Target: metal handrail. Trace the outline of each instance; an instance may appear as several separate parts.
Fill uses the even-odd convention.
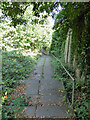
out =
[[[73,85],[72,94],[72,106],[74,102],[74,86],[75,82],[74,84],[75,80],[66,69],[60,60],[61,59],[56,58],[52,53],[52,55],[56,60],[60,62],[61,65],[69,76],[73,81]]]

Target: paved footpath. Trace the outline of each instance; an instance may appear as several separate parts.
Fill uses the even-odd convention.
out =
[[[37,64],[34,68],[34,72],[33,75],[34,73],[33,77],[32,74],[30,80],[25,80],[26,84],[26,91],[25,89],[26,96],[31,97],[32,101],[32,105],[30,106],[25,106],[25,116],[28,118],[43,118],[41,117],[46,118],[65,118],[69,117],[68,111],[69,107],[69,105],[64,105],[63,100],[63,96],[66,95],[62,92],[64,88],[62,82],[59,81],[54,79],[52,76],[53,74],[53,69],[50,63],[50,56],[47,56],[43,55],[39,60]],[[43,78],[41,77],[42,75],[42,70],[44,71]]]

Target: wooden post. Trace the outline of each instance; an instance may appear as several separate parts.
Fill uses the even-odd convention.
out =
[[[75,81],[73,79],[73,83],[72,94],[72,106],[74,102],[74,83]]]

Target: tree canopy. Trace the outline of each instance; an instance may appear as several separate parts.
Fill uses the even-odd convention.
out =
[[[32,67],[35,63],[36,59],[38,58],[38,54],[41,55],[41,48],[43,47],[48,51],[56,56],[63,64],[73,77],[76,80],[72,81],[71,80],[65,71],[61,66],[56,60],[54,60],[55,66],[55,70],[56,68],[54,75],[58,80],[62,80],[64,84],[67,95],[70,102],[71,102],[72,96],[73,84],[74,86],[74,91],[75,89],[74,98],[74,103],[72,106],[73,110],[73,114],[72,118],[87,119],[88,119],[89,115],[88,114],[88,97],[89,91],[88,89],[90,76],[89,71],[90,61],[89,63],[90,51],[90,47],[89,37],[90,39],[89,30],[89,15],[90,17],[89,6],[90,8],[89,2],[34,2],[0,2],[0,12],[3,14],[0,14],[0,35],[2,43],[1,45],[0,43],[0,52],[2,49],[3,57],[2,68],[3,74],[3,78],[4,84],[2,97],[3,105],[5,105],[16,106],[17,110],[16,112],[20,109],[17,108],[20,108],[22,103],[23,103],[22,98],[18,98],[18,95],[16,101],[12,100],[10,101],[11,96],[10,96],[12,92],[11,87],[15,88],[18,84],[17,78],[19,80],[27,78],[32,69]],[[3,118],[7,117],[8,118],[13,116],[16,117],[17,113],[11,111],[11,110],[7,112],[6,111],[5,107],[3,110]],[[53,20],[54,20],[54,24],[52,29]],[[61,6],[61,10],[59,10],[59,6]],[[55,10],[57,11],[55,15]],[[18,102],[19,100],[19,104],[17,104]],[[65,60],[68,59],[70,60]],[[8,94],[8,99],[7,97]]]
[[[16,26],[17,24],[21,24],[26,22],[25,21],[23,18],[24,13],[28,6],[30,6],[32,3],[33,7],[33,11],[35,16],[40,17],[40,13],[44,13],[42,12],[46,11],[47,15],[44,15],[43,18],[46,18],[50,13],[51,12],[55,9],[57,9],[57,8],[59,4],[58,2],[1,2],[0,6],[0,10],[1,8],[4,15],[5,16],[10,16],[12,20],[13,25]]]

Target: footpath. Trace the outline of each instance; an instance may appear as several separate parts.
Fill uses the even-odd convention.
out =
[[[24,109],[24,114],[25,118],[68,118],[69,116],[68,109],[69,111],[69,105],[65,105],[63,101],[63,98],[65,95],[64,91],[63,93],[64,87],[61,81],[57,80],[52,77],[53,75],[53,68],[50,63],[50,56],[43,55],[38,61],[37,65],[34,67],[34,71],[31,75],[29,80],[25,80],[25,84],[26,88],[25,91],[25,95],[31,98],[31,105],[29,106],[25,106]]]

